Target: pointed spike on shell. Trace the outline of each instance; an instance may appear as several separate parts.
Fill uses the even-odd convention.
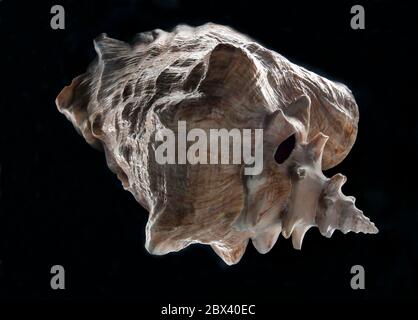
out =
[[[327,189],[329,190],[328,193],[333,193],[339,191],[337,190],[341,190],[342,186],[346,183],[347,179],[346,176],[339,173],[337,174],[336,174],[329,179]],[[351,197],[349,198],[355,198],[353,197],[349,196]]]
[[[321,163],[323,154],[324,148],[329,138],[329,136],[325,135],[321,132],[319,132],[309,143],[309,147],[314,156],[315,161]]]
[[[272,227],[265,231],[256,235],[256,237],[252,238],[252,243],[255,248],[259,253],[264,254],[268,253],[276,243],[281,232],[281,227],[282,226],[279,225]]]
[[[283,110],[279,109],[270,115],[267,115],[265,132],[266,136],[270,136],[280,141],[283,141],[294,133],[299,143],[306,142],[309,130],[310,108],[310,98],[305,95],[301,95],[298,99],[287,106]]]
[[[73,106],[72,105],[74,101],[75,92],[78,85],[82,82],[83,76],[84,75],[81,75],[73,79],[70,85],[64,87],[56,98],[55,102],[59,111],[63,113],[70,119],[75,118],[72,113],[66,113],[66,109],[68,109]],[[77,126],[76,129],[78,129]]]
[[[243,48],[227,43],[220,43],[215,46],[210,54],[206,74],[199,86],[199,91],[211,96],[215,96],[224,99],[240,97],[240,99],[244,99],[250,92],[253,87],[256,80],[253,75],[257,72],[257,67],[253,60]]]
[[[288,119],[286,117],[284,113],[281,109],[278,109],[271,114],[266,116],[266,126],[265,131],[276,129],[278,124],[283,123],[290,125],[290,123]]]
[[[294,249],[301,250],[302,245],[304,237],[306,233],[312,226],[313,225],[299,225],[295,227],[292,233],[292,242]]]
[[[284,223],[283,227],[282,234],[285,239],[289,239],[296,226],[296,224],[295,222],[291,223],[289,223],[289,220],[284,220],[283,223]]]
[[[211,244],[211,246],[214,251],[226,264],[231,266],[232,265],[237,264],[241,259],[245,252],[248,242],[248,240],[246,240],[232,248],[224,246],[225,245],[219,244]]]
[[[98,55],[100,59],[114,58],[121,54],[126,53],[126,50],[130,48],[130,45],[123,41],[122,41],[108,37],[106,33],[102,33],[97,37],[93,41],[95,50]]]
[[[266,137],[270,137],[276,141],[278,140],[280,141],[284,140],[293,133],[296,131],[291,121],[287,118],[282,110],[279,109],[271,114],[266,116],[266,125],[264,131]]]
[[[305,141],[307,138],[307,133],[309,132],[310,112],[311,106],[311,102],[310,98],[306,95],[302,95],[284,108],[283,111],[286,117],[297,120],[300,124],[294,124],[298,130],[299,137],[300,141]]]
[[[167,254],[171,252],[176,252],[181,250],[190,245],[192,243],[189,241],[172,241],[172,233],[166,231],[162,231],[156,230],[151,225],[150,221],[148,221],[146,229],[146,236],[145,247],[147,251],[151,254],[156,255],[163,255]]]

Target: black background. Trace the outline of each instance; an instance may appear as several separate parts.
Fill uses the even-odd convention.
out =
[[[196,1],[35,1],[3,0],[0,4],[0,142],[0,300],[4,302],[35,301],[129,301],[139,305],[150,303],[198,303],[228,301],[255,303],[264,301],[283,309],[287,303],[331,300],[351,304],[381,301],[413,301],[418,299],[418,219],[416,173],[418,139],[417,112],[417,11],[413,10],[412,3],[395,1]],[[210,21],[228,25],[250,36],[294,62],[331,79],[345,83],[353,91],[360,109],[359,136],[350,154],[340,165],[325,173],[329,176],[340,171],[348,177],[344,192],[357,198],[357,204],[381,231],[378,235],[347,234],[336,232],[331,239],[323,238],[315,228],[306,235],[302,251],[293,250],[291,242],[281,237],[270,253],[260,256],[250,244],[240,264],[228,268],[207,246],[195,245],[177,253],[159,257],[149,255],[144,248],[147,214],[107,168],[103,154],[91,148],[57,110],[54,101],[57,94],[74,77],[84,72],[95,55],[92,40],[103,31],[113,38],[130,41],[136,33],[157,28],[169,30],[180,23],[199,25]],[[50,288],[50,267],[57,264],[64,265],[66,272],[66,290],[55,291]],[[53,4],[62,4],[66,11],[66,30],[50,29],[50,10]],[[366,30],[352,30],[350,9],[353,4],[363,4],[366,14]],[[366,290],[352,290],[350,268],[358,263],[366,269]]]

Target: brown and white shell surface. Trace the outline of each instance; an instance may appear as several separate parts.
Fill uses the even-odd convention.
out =
[[[352,93],[346,86],[326,79],[292,63],[279,54],[265,48],[248,37],[228,27],[210,23],[196,28],[180,25],[171,32],[156,30],[139,34],[130,44],[101,35],[94,42],[98,57],[84,74],[77,77],[55,99],[58,107],[90,145],[104,150],[109,168],[116,173],[123,185],[149,213],[146,229],[146,248],[151,253],[160,255],[179,250],[193,243],[209,244],[227,264],[234,264],[241,260],[250,238],[258,252],[267,253],[272,247],[281,233],[286,238],[292,236],[293,246],[300,249],[305,232],[312,226],[317,226],[322,234],[329,237],[335,230],[374,233],[378,230],[354,205],[354,198],[343,195],[340,189],[346,178],[339,174],[329,179],[321,172],[340,163],[350,151],[356,138],[359,117],[358,108]],[[178,121],[186,121],[187,129],[200,128],[207,132],[211,129],[263,129],[263,171],[258,175],[244,175],[244,164],[157,164],[154,152],[160,142],[155,139],[157,130],[168,128],[177,133]],[[277,162],[283,145],[290,147],[288,156]]]

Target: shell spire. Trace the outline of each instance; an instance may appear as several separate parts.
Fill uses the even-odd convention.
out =
[[[340,230],[344,233],[352,232],[359,233],[374,234],[378,233],[378,230],[370,219],[365,216],[362,211],[355,206],[355,198],[346,196],[342,193],[341,188],[346,181],[346,177],[340,174],[337,174],[329,179],[326,184],[320,197],[320,204],[318,208],[318,213],[316,217],[316,222],[321,233],[323,235],[330,238],[335,230]]]

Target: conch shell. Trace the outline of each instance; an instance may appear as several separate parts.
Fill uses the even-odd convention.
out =
[[[359,116],[357,104],[350,90],[344,85],[330,81],[290,62],[282,56],[265,48],[246,36],[228,27],[212,24],[206,24],[196,28],[180,25],[171,32],[157,30],[138,34],[131,44],[100,35],[94,42],[98,57],[85,73],[75,78],[70,85],[64,88],[56,99],[58,110],[64,114],[90,145],[104,150],[109,168],[116,173],[123,185],[150,214],[146,228],[146,248],[150,253],[160,255],[180,250],[193,243],[209,244],[227,264],[236,264],[244,254],[249,238],[260,253],[268,253],[282,232],[284,238],[292,237],[293,247],[301,249],[304,234],[311,227],[316,225],[324,236],[330,237],[335,230],[369,233],[377,233],[377,228],[354,204],[355,199],[344,195],[341,190],[346,178],[339,174],[327,179],[321,171],[335,166],[345,158],[355,141]],[[244,175],[245,163],[193,164],[188,163],[160,164],[156,161],[155,151],[161,143],[157,138],[160,129],[169,129],[178,134],[178,121],[186,121],[188,130],[197,128],[207,132],[213,129],[263,129],[263,142],[251,146],[252,153],[261,146],[263,170],[257,175]]]

